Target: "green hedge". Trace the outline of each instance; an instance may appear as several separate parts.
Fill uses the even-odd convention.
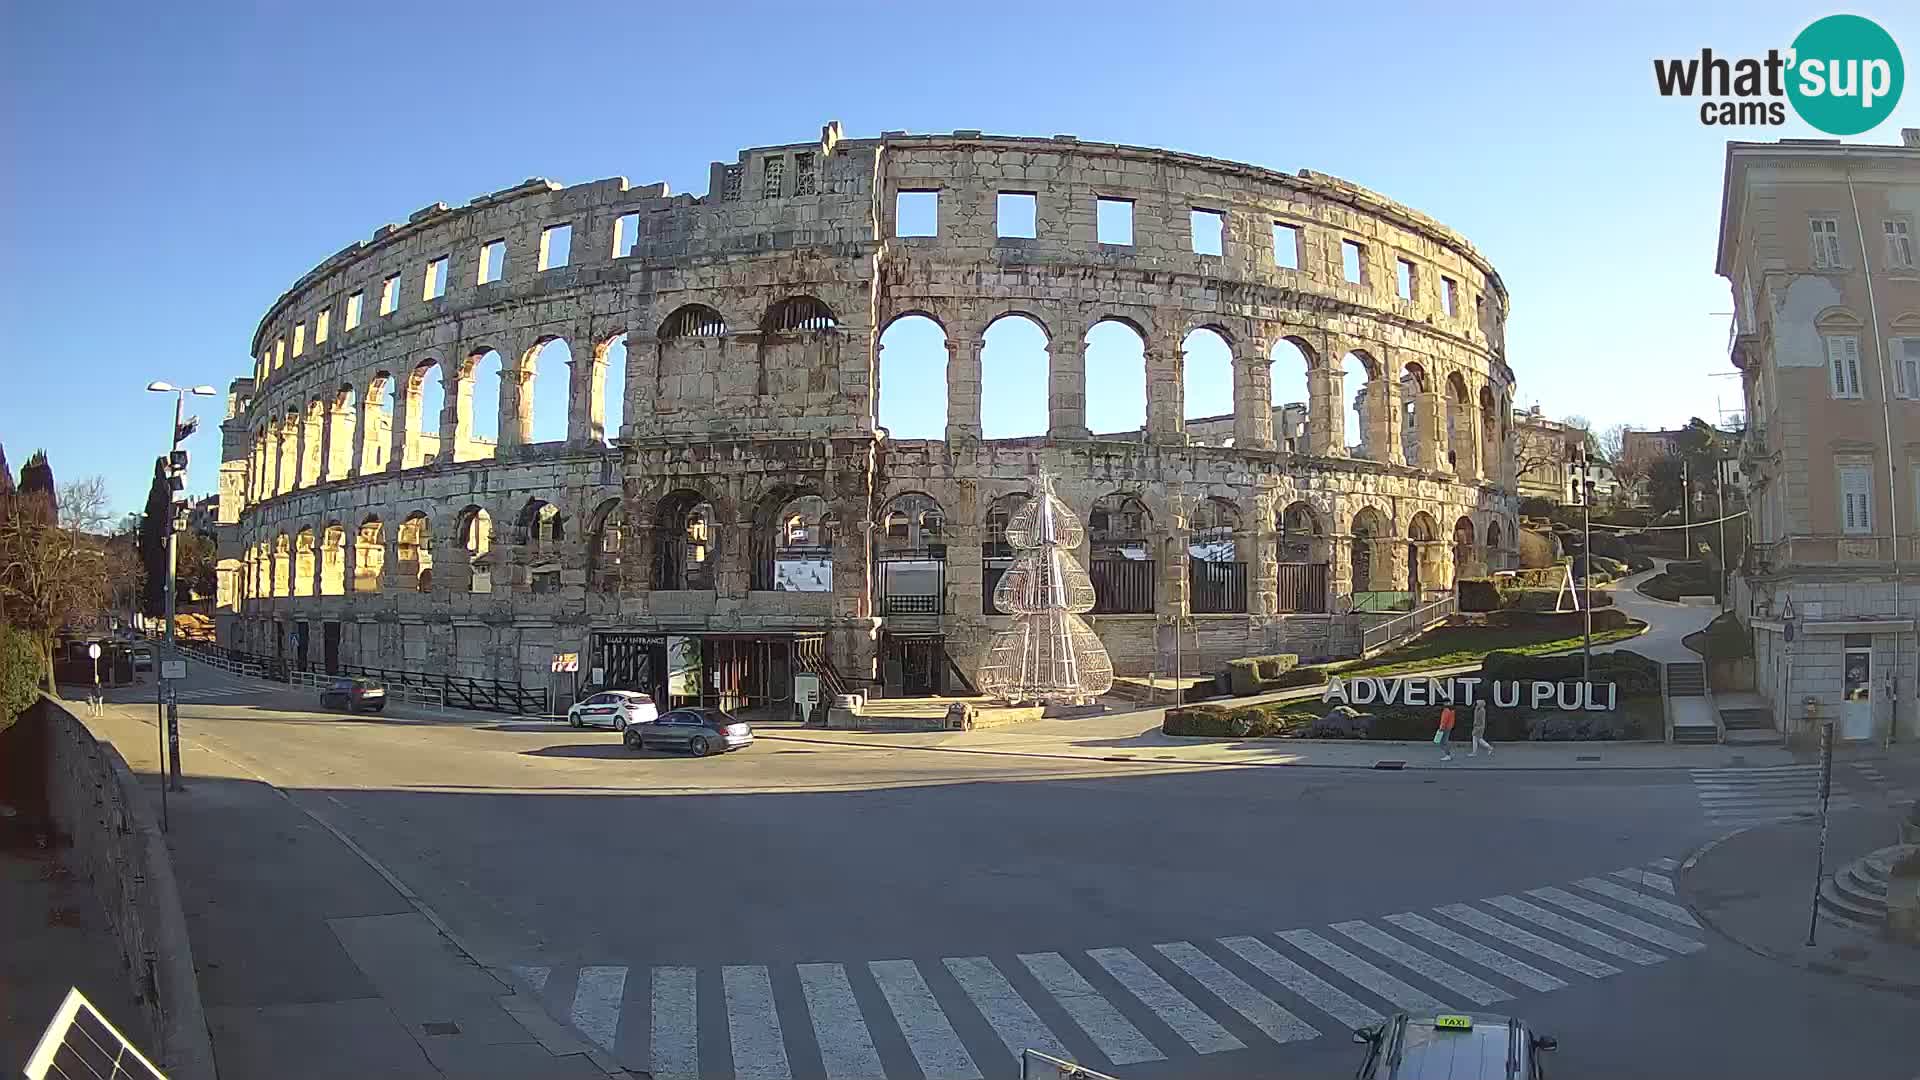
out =
[[[1459,610],[1469,612],[1483,612],[1497,610],[1503,606],[1500,590],[1492,578],[1468,578],[1459,580],[1457,589]]]
[[[25,631],[8,625],[0,625],[0,730],[7,728],[36,701],[39,688],[39,680],[44,659],[37,637]]]
[[[1226,666],[1231,692],[1237,696],[1247,696],[1280,687],[1280,680],[1297,666],[1299,658],[1297,654],[1271,654],[1228,660]]]
[[[1531,656],[1511,651],[1496,651],[1488,654],[1482,662],[1481,675],[1485,679],[1564,682],[1580,680],[1582,671],[1582,657],[1579,653],[1547,656]],[[1660,666],[1657,662],[1626,649],[1594,654],[1591,668],[1594,682],[1616,682],[1621,698],[1660,694]]]

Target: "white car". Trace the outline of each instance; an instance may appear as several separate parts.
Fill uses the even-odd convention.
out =
[[[571,727],[609,727],[616,731],[625,731],[629,726],[654,722],[657,717],[656,707],[650,696],[639,692],[614,690],[595,694],[574,704],[568,711],[567,720]]]

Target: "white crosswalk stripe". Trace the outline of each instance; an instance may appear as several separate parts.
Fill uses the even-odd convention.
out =
[[[1090,949],[1088,954],[1198,1053],[1204,1054],[1244,1048],[1244,1044],[1176,989],[1130,950],[1119,948]]]
[[[1578,880],[1575,884],[1609,898],[1648,911],[1675,922],[1698,929],[1699,925],[1687,910],[1674,903],[1654,898],[1605,880],[1590,877]]]
[[[788,1080],[796,1074],[838,1080],[904,1075],[956,1080],[1007,1076],[1027,1048],[1074,1060],[1060,1032],[1088,1051],[1091,1067],[1123,1066],[1314,1039],[1326,1032],[1377,1024],[1392,1011],[1448,1012],[1448,1004],[1419,987],[1430,983],[1456,1006],[1482,1006],[1511,1000],[1517,989],[1545,994],[1623,972],[1582,949],[1648,967],[1679,955],[1699,951],[1706,944],[1662,925],[1695,926],[1687,910],[1671,900],[1673,880],[1659,873],[1630,868],[1485,900],[1262,935],[1161,943],[1148,951],[1117,947],[865,963],[862,968],[818,961],[783,967],[732,965],[706,970],[682,967],[516,965],[512,974],[592,1043],[663,1080],[713,1076],[750,1080]],[[631,1006],[648,1012],[622,1024],[629,978],[648,987]]]
[[[1773,823],[1809,817],[1819,811],[1820,766],[1812,764],[1765,767],[1701,769],[1689,770],[1699,802],[1709,822],[1717,826],[1738,826]],[[1831,797],[1830,806],[1835,809],[1858,808],[1857,799],[1836,791]]]
[[[1564,988],[1568,984],[1559,978],[1446,928],[1417,914],[1404,913],[1386,916],[1386,920],[1406,932],[1466,958],[1536,991],[1547,992]]]
[[[1164,1059],[1163,1055],[1057,952],[1022,954],[1019,958],[1042,987],[1049,992],[1112,1063],[1122,1065]]]
[[[1661,857],[1649,861],[1648,865],[1661,870],[1670,872],[1678,869],[1679,865],[1678,861],[1671,858]]]

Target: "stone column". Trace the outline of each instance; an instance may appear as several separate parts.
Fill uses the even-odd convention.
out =
[[[390,445],[388,458],[391,469],[402,470],[411,468],[418,464],[417,455],[410,453],[411,432],[415,423],[420,423],[419,388],[413,385],[412,375],[404,375],[396,396],[396,406],[390,419]]]
[[[1248,610],[1251,615],[1274,615],[1278,608],[1278,556],[1275,514],[1270,495],[1256,496],[1250,527],[1236,534],[1236,559],[1249,564]]]
[[[431,421],[438,434],[440,445],[436,461],[451,462],[468,460],[471,455],[471,413],[473,388],[478,376],[478,370],[462,378],[459,364],[443,360],[441,367],[443,403],[440,415]],[[421,425],[426,426],[428,422],[423,416]]]
[[[984,342],[980,339],[949,339],[946,344],[948,353],[947,374],[947,410],[946,441],[950,444],[979,441],[982,437],[981,414],[981,367]]]
[[[1183,498],[1178,491],[1169,492],[1167,500],[1170,512],[1167,533],[1158,557],[1159,588],[1155,606],[1157,615],[1181,618],[1190,615],[1188,569],[1190,538],[1190,514]]]
[[[1425,470],[1440,470],[1445,466],[1443,397],[1439,392],[1428,390],[1417,394],[1414,401],[1415,437],[1413,441],[1414,459],[1406,463]]]
[[[605,384],[608,367],[604,347],[590,345],[590,351],[585,359],[576,358],[573,362],[573,398],[569,413],[569,440],[591,445],[606,442],[609,436],[606,431]]]
[[[1049,434],[1054,438],[1081,439],[1091,436],[1086,420],[1086,347],[1084,339],[1064,337],[1049,343]]]
[[[1481,458],[1481,442],[1477,424],[1478,412],[1467,403],[1450,403],[1455,410],[1453,417],[1456,469],[1459,477],[1463,482],[1478,483],[1484,474]]]
[[[1254,351],[1252,345],[1243,343],[1233,358],[1235,428],[1235,447],[1245,449],[1269,450],[1274,448],[1273,419],[1270,359]]]
[[[1350,596],[1353,591],[1352,564],[1352,536],[1345,532],[1333,532],[1327,538],[1331,551],[1328,576],[1328,613],[1340,610],[1336,599],[1343,596]]]
[[[1371,459],[1390,464],[1406,464],[1401,441],[1401,402],[1398,388],[1393,380],[1384,376],[1370,376],[1365,388],[1367,397],[1364,421],[1367,429],[1367,454]]]
[[[521,366],[503,367],[500,376],[501,386],[498,407],[498,445],[502,449],[524,445],[532,440],[533,421],[531,395],[533,380],[532,372]]]
[[[322,404],[318,421],[315,425],[318,429],[318,450],[315,470],[311,482],[320,483],[331,479],[330,472],[334,441],[333,425],[335,406],[329,401]]]
[[[1308,390],[1307,450],[1310,455],[1330,457],[1344,456],[1346,447],[1344,381],[1342,370],[1324,363],[1308,371]]]
[[[1150,344],[1145,353],[1147,393],[1146,441],[1150,443],[1168,443],[1177,444],[1185,442],[1183,389],[1184,351],[1178,342],[1158,341]],[[1184,592],[1182,611],[1184,615]]]

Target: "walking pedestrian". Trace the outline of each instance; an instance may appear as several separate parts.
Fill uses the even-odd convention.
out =
[[[1486,701],[1482,699],[1475,703],[1474,707],[1472,729],[1472,742],[1469,757],[1476,757],[1481,748],[1485,748],[1490,758],[1493,754],[1493,748],[1485,737],[1488,720],[1488,711]]]
[[[1440,747],[1442,753],[1441,760],[1450,762],[1451,756],[1449,744],[1450,736],[1456,722],[1456,714],[1453,706],[1449,705],[1442,709],[1440,716],[1439,725],[1434,737],[1435,744]]]

